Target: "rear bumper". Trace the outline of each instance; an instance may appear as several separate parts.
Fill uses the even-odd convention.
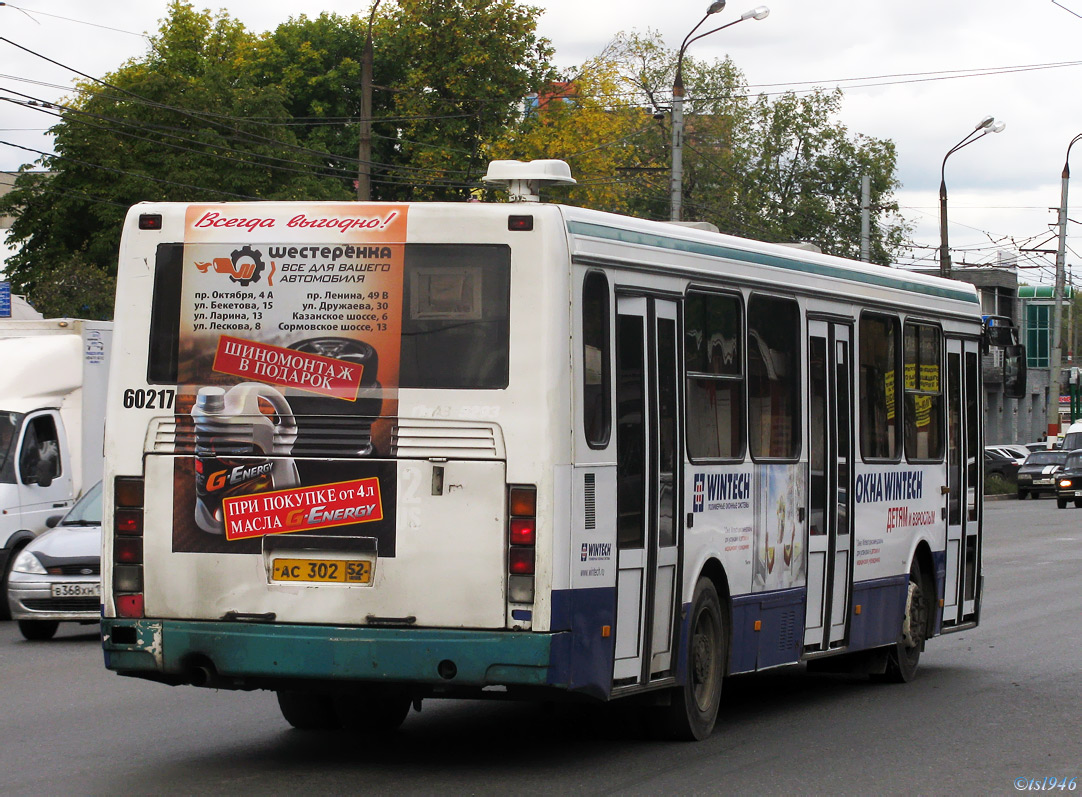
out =
[[[194,683],[221,688],[268,688],[303,681],[328,682],[374,682],[415,686],[467,687],[504,686],[567,686],[553,682],[550,658],[553,641],[562,634],[500,631],[339,627],[204,621],[104,619],[101,624],[106,667],[120,673],[176,683]],[[207,672],[212,673],[210,683],[203,680]]]

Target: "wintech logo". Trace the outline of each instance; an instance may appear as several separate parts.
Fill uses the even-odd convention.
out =
[[[704,511],[705,485],[705,474],[698,473],[694,475],[693,502],[693,512],[700,513]]]
[[[612,543],[583,543],[581,550],[581,561],[596,560],[607,560],[611,558],[612,547]]]

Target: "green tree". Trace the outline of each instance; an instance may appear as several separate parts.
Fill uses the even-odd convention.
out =
[[[34,308],[48,318],[68,317],[107,320],[112,318],[116,283],[115,276],[89,262],[78,252],[62,260],[49,263],[49,280],[37,282],[32,298]]]
[[[852,134],[837,120],[841,92],[816,91],[806,95],[751,96],[742,73],[731,60],[703,61],[685,55],[682,70],[686,89],[683,200],[685,218],[714,222],[723,232],[769,241],[814,243],[826,252],[855,258],[860,252],[861,176],[870,175],[873,213],[871,260],[890,263],[908,230],[892,194],[900,186],[895,176],[895,150],[893,142]],[[503,150],[537,157],[568,157],[588,187],[605,181],[626,185],[626,190],[608,194],[603,201],[586,189],[569,189],[573,201],[651,218],[668,219],[670,206],[669,167],[671,160],[670,130],[666,116],[664,125],[645,126],[634,140],[634,158],[622,151],[623,139],[649,112],[669,111],[676,57],[656,35],[621,34],[580,71],[580,91],[576,102],[535,122],[528,119]],[[587,166],[574,164],[576,139],[608,154]],[[611,117],[607,125],[598,119],[602,113]],[[540,144],[552,146],[549,155]]]
[[[114,273],[119,234],[126,209],[137,202],[254,199],[352,199],[358,164],[361,51],[369,32],[369,14],[291,19],[269,34],[255,36],[227,15],[195,10],[187,0],[174,0],[146,56],[129,61],[101,80],[84,81],[75,97],[55,110],[54,149],[23,170],[0,209],[16,216],[9,238],[21,248],[8,262],[7,275],[16,290],[30,294],[50,280],[51,267],[76,253],[106,273]],[[519,5],[513,0],[386,0],[378,6],[371,32],[375,52],[374,199],[465,199],[484,173],[483,150],[515,116],[524,94],[552,76],[549,42],[536,36],[537,8]]]
[[[463,199],[468,197],[487,168],[485,145],[501,137],[507,127],[520,117],[523,97],[555,78],[550,42],[536,35],[539,8],[521,5],[515,0],[398,0],[379,20],[376,52],[393,71],[393,82],[381,78],[377,63],[377,83],[388,86],[398,132],[393,141],[400,155],[397,165],[386,170],[380,196],[396,199]]]
[[[189,3],[174,0],[146,58],[128,62],[101,80],[80,83],[77,96],[58,109],[59,121],[50,129],[54,137],[53,153],[38,158],[37,165],[52,176],[22,170],[14,189],[0,203],[0,211],[15,214],[9,238],[21,248],[8,262],[7,275],[15,289],[35,300],[38,289],[53,280],[52,269],[76,253],[105,274],[114,274],[121,225],[128,207],[140,201],[315,198],[332,198],[346,195],[341,183],[324,179],[326,157],[298,146],[277,86],[260,86],[242,66],[255,41],[241,24],[225,16],[195,11]]]
[[[559,197],[559,201],[614,212],[630,212],[639,189],[638,180],[660,168],[650,162],[656,150],[656,124],[646,109],[621,103],[622,79],[614,63],[602,57],[587,62],[572,81],[565,81],[541,88],[536,108],[531,109],[519,124],[509,127],[504,137],[490,145],[490,158],[527,160],[554,158],[567,160],[577,181],[575,186],[549,188],[546,198]]]

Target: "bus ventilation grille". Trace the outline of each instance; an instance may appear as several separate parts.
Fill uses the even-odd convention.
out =
[[[493,425],[479,424],[459,424],[452,422],[427,422],[418,420],[409,422],[401,421],[393,428],[391,448],[393,456],[405,458],[488,459],[504,459],[502,440]]]
[[[595,475],[593,472],[584,474],[584,493],[585,529],[590,530],[596,528],[595,501]]]
[[[796,611],[790,610],[782,613],[780,620],[780,629],[778,639],[778,649],[783,652],[787,652],[793,649],[795,645]]]
[[[329,415],[311,416],[297,415],[296,419],[298,430],[297,438],[291,447],[290,456],[297,457],[356,458],[372,456],[372,424],[377,419],[367,416],[343,415]],[[156,418],[148,430],[147,451],[153,453],[188,455],[195,455],[195,424],[189,416],[178,415],[174,418]],[[227,453],[237,456],[260,454],[249,445],[243,446],[239,444],[243,436],[243,424],[230,427],[229,442],[235,443]]]

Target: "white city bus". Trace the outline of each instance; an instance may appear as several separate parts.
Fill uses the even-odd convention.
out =
[[[118,673],[174,684],[276,691],[285,719],[297,727],[391,729],[424,697],[582,698],[603,701],[644,696],[676,738],[704,738],[714,726],[724,676],[801,662],[909,681],[928,638],[977,624],[981,597],[981,308],[970,285],[687,227],[544,203],[141,203],[128,214],[120,253],[114,362],[107,413],[103,620],[106,665]],[[502,163],[503,176],[539,166]]]

